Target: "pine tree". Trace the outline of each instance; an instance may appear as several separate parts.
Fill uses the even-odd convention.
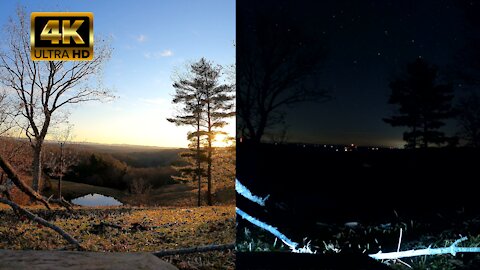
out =
[[[190,141],[189,147],[190,151],[181,154],[182,159],[190,165],[175,167],[182,175],[174,178],[184,181],[191,177],[198,181],[198,204],[200,207],[201,201],[201,190],[202,176],[206,176],[208,185],[207,192],[207,204],[213,205],[212,194],[213,184],[212,177],[213,141],[218,134],[225,133],[221,130],[227,123],[226,118],[234,116],[234,105],[233,101],[236,97],[232,94],[235,88],[234,84],[221,84],[222,66],[217,66],[203,58],[200,60],[190,65],[187,74],[177,80],[173,85],[176,91],[173,101],[173,103],[182,105],[180,114],[167,120],[178,125],[185,125],[194,127],[194,131],[188,133],[188,138]]]
[[[173,84],[175,91],[173,103],[181,106],[179,114],[166,120],[180,126],[191,126],[194,130],[188,133],[187,137],[190,142],[189,147],[189,152],[180,154],[190,164],[179,169],[183,177],[191,177],[198,182],[198,206],[201,206],[201,190],[202,176],[204,172],[202,164],[205,160],[204,152],[201,148],[201,142],[205,132],[202,128],[202,118],[204,103],[203,96],[204,82],[202,66],[199,61],[190,65],[187,75],[180,76]]]
[[[392,81],[389,85],[392,91],[389,100],[389,104],[394,104],[399,106],[397,115],[382,119],[387,123],[393,126],[407,126],[410,130],[405,132],[403,138],[407,142],[407,148],[415,148],[420,145],[425,148],[429,146],[429,143],[442,144],[450,140],[439,129],[445,125],[444,120],[449,118],[454,115],[452,108],[453,91],[451,84],[437,84],[437,71],[436,67],[430,65],[424,60],[419,58],[414,62],[407,65],[407,78],[402,78]]]
[[[208,205],[213,205],[212,194],[213,185],[212,180],[212,160],[214,149],[212,145],[213,141],[218,134],[226,134],[221,129],[227,125],[226,119],[235,115],[233,101],[236,97],[231,93],[235,90],[234,85],[220,84],[221,74],[222,68],[219,66],[215,66],[210,62],[203,58],[198,63],[204,77],[204,81],[203,96],[205,108],[205,120],[206,136],[207,143],[206,147],[207,157],[207,201]]]

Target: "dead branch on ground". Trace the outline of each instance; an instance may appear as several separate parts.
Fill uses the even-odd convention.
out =
[[[0,197],[0,202],[8,205],[13,209],[17,211],[22,214],[29,219],[40,224],[53,230],[62,236],[66,241],[74,246],[78,249],[80,250],[84,250],[84,249],[77,240],[74,239],[71,235],[67,233],[57,226],[36,215],[29,211],[23,208],[14,202],[4,198]]]

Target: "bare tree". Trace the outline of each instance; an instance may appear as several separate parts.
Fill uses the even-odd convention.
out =
[[[73,137],[72,129],[74,125],[67,125],[65,128],[60,130],[56,135],[55,141],[58,147],[52,146],[48,154],[45,159],[45,166],[49,168],[50,174],[58,178],[57,193],[58,200],[62,201],[62,181],[64,176],[70,169],[74,165],[78,163],[78,158],[77,154],[69,145]]]
[[[8,97],[7,92],[5,89],[0,89],[0,136],[4,136],[9,135],[9,131],[15,126],[15,122],[16,118],[19,114],[19,109],[14,106],[13,106],[11,101]]]
[[[89,61],[31,61],[30,56],[30,25],[24,9],[18,8],[17,17],[9,21],[5,38],[8,48],[0,53],[0,82],[9,89],[16,93],[16,99],[21,108],[22,126],[33,150],[32,172],[33,178],[32,188],[38,192],[41,186],[42,162],[42,151],[44,142],[51,125],[55,120],[54,115],[59,116],[58,111],[63,111],[68,105],[95,100],[102,100],[112,96],[108,90],[101,88],[101,82],[93,79],[101,77],[103,67],[110,57],[111,49],[107,41],[101,40],[95,40],[95,54],[93,60]]]
[[[6,101],[6,92],[1,90],[0,95],[0,136],[1,136],[7,132],[8,132],[9,128],[6,124],[9,114],[7,108],[8,105]],[[9,190],[11,186],[6,180],[5,173],[0,168],[0,185],[4,186],[3,190],[0,190],[7,198],[11,200]],[[3,147],[5,145],[4,138],[0,138]]]
[[[284,123],[285,108],[291,105],[307,101],[323,101],[328,99],[327,91],[317,86],[317,82],[320,77],[321,65],[324,61],[326,54],[325,42],[322,35],[302,28],[302,24],[294,21],[288,13],[288,7],[283,6],[284,2],[275,7],[266,7],[251,15],[239,17],[238,26],[237,54],[242,56],[237,59],[237,122],[237,134],[255,142],[260,142],[268,129],[273,129]],[[272,16],[270,8],[285,8],[285,11],[276,11],[272,13],[284,15]],[[248,10],[248,6],[244,4],[239,6]],[[246,10],[243,14],[249,14]]]
[[[0,136],[4,134],[4,133],[8,131],[8,127],[4,126],[7,121],[8,114],[7,110],[6,93],[5,91],[1,91],[0,94]]]
[[[47,199],[28,186],[19,176],[11,165],[9,161],[11,159],[16,155],[23,144],[10,138],[3,137],[11,128],[15,119],[18,114],[15,107],[8,103],[6,93],[3,89],[0,93],[0,141],[2,144],[2,148],[8,144],[11,146],[9,151],[2,151],[6,149],[0,149],[0,177],[0,193],[4,197],[0,196],[0,203],[9,205],[18,216],[23,215],[33,221],[50,228],[58,233],[71,244],[72,244],[79,249],[83,249],[79,242],[59,227],[45,220],[26,210],[13,201],[10,192],[14,185],[21,191],[27,195],[33,200],[44,204],[46,208],[50,209],[50,205]],[[6,159],[4,158],[4,154],[6,154]]]

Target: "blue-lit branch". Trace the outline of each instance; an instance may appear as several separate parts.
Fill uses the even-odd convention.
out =
[[[292,251],[292,252],[299,253],[315,253],[317,252],[311,250],[309,245],[304,246],[299,248],[299,244],[298,243],[293,241],[287,237],[287,236],[280,232],[277,228],[265,223],[250,215],[246,213],[237,207],[236,212],[237,214],[251,223],[261,228],[266,230],[274,235],[284,242]]]
[[[427,255],[431,255],[450,254],[454,256],[458,253],[480,253],[480,247],[457,247],[457,244],[467,239],[467,237],[463,237],[463,238],[456,240],[451,246],[442,248],[428,248],[424,249],[403,251],[395,252],[384,253],[370,254],[369,256],[375,259],[379,260],[398,259],[408,257],[422,256]]]
[[[277,237],[289,247],[293,252],[300,253],[316,253],[311,250],[309,244],[299,248],[299,244],[291,240],[287,236],[280,232],[277,228],[270,225],[261,221],[254,217],[246,213],[237,207],[236,209],[236,213],[251,223],[259,227],[268,231]],[[268,199],[269,195],[264,198],[262,198],[251,193],[249,189],[242,184],[237,178],[236,181],[236,192],[249,200],[258,204],[265,207],[265,201]]]
[[[247,187],[242,184],[241,183],[237,178],[236,180],[235,189],[239,194],[253,202],[254,202],[260,205],[261,206],[265,206],[265,201],[268,199],[269,195],[268,195],[264,198],[258,197],[260,196],[253,195]]]
[[[433,255],[450,254],[455,256],[458,253],[480,253],[480,247],[457,247],[457,244],[467,239],[465,236],[463,238],[456,240],[451,246],[442,248],[430,248],[415,250],[401,251],[385,253],[380,252],[376,254],[369,254],[370,257],[379,260],[393,260],[407,257],[411,257],[429,255]],[[308,245],[299,248],[299,244],[290,239],[276,228],[246,213],[237,207],[236,210],[237,214],[251,223],[261,228],[266,230],[283,241],[293,252],[302,253],[316,253],[316,251],[312,251]],[[262,198],[252,194],[249,189],[244,186],[236,178],[236,190],[239,194],[253,202],[263,206],[265,201],[268,197]]]
[[[246,213],[237,207],[236,209],[236,213],[251,223],[259,227],[268,231],[283,241],[288,246],[293,248],[297,248],[299,244],[291,240],[277,229],[277,228],[265,223]]]

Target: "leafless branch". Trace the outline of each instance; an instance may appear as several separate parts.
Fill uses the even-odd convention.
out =
[[[113,97],[110,91],[102,86],[101,80],[95,80],[101,78],[103,68],[111,55],[110,43],[98,37],[95,42],[95,55],[91,61],[49,61],[35,62],[30,59],[30,26],[24,9],[18,8],[16,18],[10,20],[6,31],[7,49],[0,51],[0,81],[11,93],[20,109],[21,120],[18,127],[25,128],[25,135],[29,140],[34,152],[34,157],[32,163],[33,185],[34,190],[38,191],[41,186],[42,147],[46,136],[59,114],[54,112],[61,110],[65,111],[69,105],[90,101],[101,101],[108,100]]]
[[[59,234],[69,243],[73,245],[80,250],[84,249],[77,240],[74,239],[71,235],[67,233],[59,227],[34,214],[31,212],[23,208],[14,202],[10,200],[0,197],[0,202],[8,205],[13,209],[19,212],[25,216],[29,219],[40,224],[53,230]]]

